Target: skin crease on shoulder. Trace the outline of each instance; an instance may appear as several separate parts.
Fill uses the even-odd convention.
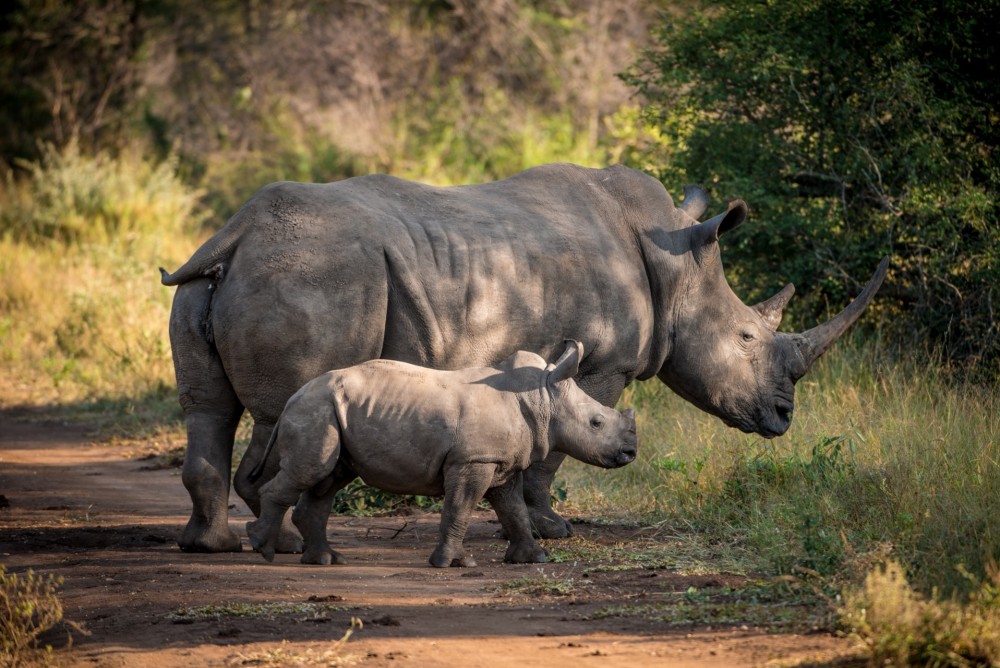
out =
[[[441,189],[378,174],[327,184],[277,183],[260,190],[176,272],[162,275],[164,284],[177,286],[169,325],[179,392],[188,428],[188,447],[182,479],[192,499],[192,514],[179,542],[186,551],[240,550],[240,538],[228,527],[230,465],[234,432],[245,409],[255,422],[250,444],[233,481],[237,492],[257,515],[260,511],[260,487],[250,479],[287,399],[307,381],[324,372],[382,357],[442,369],[490,366],[521,349],[552,359],[564,339],[580,340],[586,351],[575,380],[586,395],[612,407],[630,382],[657,377],[685,399],[733,427],[770,438],[785,433],[793,416],[795,383],[868,306],[886,274],[885,260],[857,299],[831,320],[802,333],[778,332],[782,310],[794,291],[790,285],[760,305],[744,305],[725,282],[719,240],[746,220],[749,209],[740,199],[701,223],[708,201],[701,189],[687,188],[682,206],[676,206],[662,184],[644,173],[619,166],[597,169],[557,163],[533,168],[502,181]],[[571,534],[571,526],[550,507],[549,487],[565,454],[555,451],[523,473],[523,494],[534,532],[549,539]],[[279,542],[281,552],[302,548],[290,525]]]
[[[322,375],[304,385],[288,401],[253,477],[262,478],[260,519],[246,524],[252,545],[270,561],[274,557],[282,520],[288,508],[294,504],[293,521],[304,537],[303,563],[343,563],[344,558],[327,543],[326,530],[333,495],[357,475],[368,484],[394,493],[444,495],[440,541],[429,561],[436,567],[476,565],[462,547],[471,512],[484,495],[493,506],[510,541],[505,560],[516,562],[545,562],[546,553],[533,537],[521,488],[521,472],[554,450],[594,465],[615,468],[633,461],[637,452],[636,418],[631,408],[622,414],[585,395],[573,380],[584,352],[581,344],[570,340],[560,358],[549,366],[535,354],[519,351],[495,367],[440,371],[394,361],[377,360]]]

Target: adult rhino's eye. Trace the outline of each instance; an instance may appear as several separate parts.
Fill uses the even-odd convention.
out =
[[[590,422],[592,429],[600,429],[604,427],[605,421],[603,417],[598,415],[591,418]]]

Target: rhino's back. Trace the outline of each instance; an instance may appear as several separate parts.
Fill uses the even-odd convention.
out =
[[[532,261],[558,254],[608,254],[624,244],[634,244],[618,194],[606,182],[623,180],[621,170],[599,170],[561,164],[541,166],[496,182],[438,188],[385,175],[366,175],[327,184],[283,182],[264,187],[225,226],[239,229],[239,241],[225,272],[247,279],[289,271],[307,280],[329,278],[338,264],[355,267],[358,260],[382,258],[386,249],[395,249],[443,275],[461,276],[472,259],[491,259],[490,251],[508,256],[512,261]]]

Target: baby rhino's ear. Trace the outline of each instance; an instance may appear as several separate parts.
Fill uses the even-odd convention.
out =
[[[578,373],[579,365],[583,355],[583,347],[580,342],[573,340],[565,340],[566,346],[562,354],[555,363],[548,365],[547,369],[549,372],[548,383],[552,384],[572,378]]]

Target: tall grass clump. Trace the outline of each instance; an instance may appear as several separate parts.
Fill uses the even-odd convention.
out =
[[[972,666],[1000,666],[1000,578],[995,570],[992,577],[981,583],[972,578],[974,586],[964,602],[956,597],[944,600],[930,600],[916,592],[908,582],[903,567],[891,560],[868,574],[863,585],[849,588],[845,593],[841,621],[847,630],[864,642],[870,652],[872,666],[925,666],[966,668]]]
[[[55,590],[61,583],[61,579],[51,576],[39,576],[29,570],[22,575],[7,572],[4,566],[0,563],[0,665],[13,667],[31,664],[43,656],[35,645],[39,635],[60,623],[63,618],[62,604]]]
[[[638,410],[641,445],[639,460],[620,472],[604,473],[574,463],[563,469],[572,501],[591,511],[611,514],[623,507],[665,527],[685,527],[702,532],[745,557],[747,566],[781,574],[807,569],[843,582],[858,581],[873,566],[889,556],[905,566],[918,592],[966,593],[971,585],[963,571],[985,579],[990,565],[1000,562],[1000,406],[996,389],[955,380],[942,371],[842,344],[820,361],[797,387],[796,417],[788,434],[771,442],[730,430],[688,405],[655,382],[630,387],[622,400]]]
[[[18,179],[9,175],[0,188],[0,387],[0,406],[120,400],[128,404],[163,395],[173,381],[166,327],[172,294],[159,283],[158,265],[177,266],[190,252],[203,219],[196,192],[180,182],[174,161],[154,162],[141,157],[137,151],[86,156],[72,144],[62,151],[45,146],[42,160],[25,164]]]

